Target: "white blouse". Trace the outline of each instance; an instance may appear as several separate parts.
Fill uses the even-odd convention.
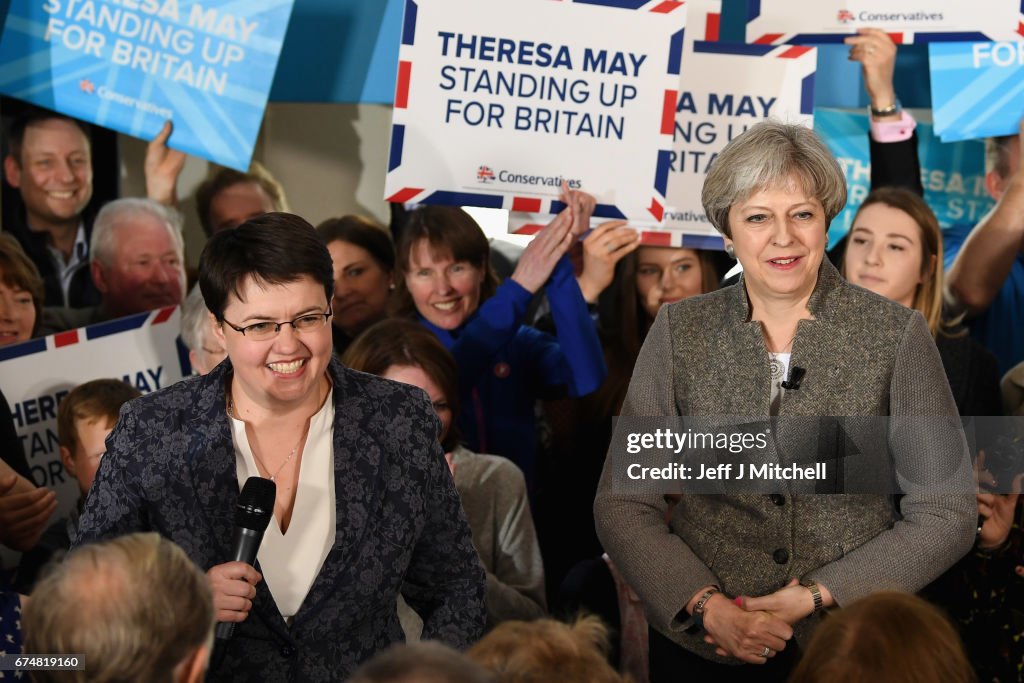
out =
[[[297,613],[335,541],[336,517],[336,498],[334,484],[333,434],[334,407],[332,388],[323,406],[311,419],[308,437],[302,451],[294,507],[287,533],[282,533],[276,515],[271,520],[257,555],[264,579],[283,617],[289,620]],[[231,417],[236,460],[236,471],[240,490],[249,476],[260,476],[245,430],[245,422]]]

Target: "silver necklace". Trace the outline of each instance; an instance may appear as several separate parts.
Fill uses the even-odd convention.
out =
[[[276,478],[284,468],[296,454],[299,448],[306,436],[309,425],[308,423],[300,435],[299,440],[283,462],[273,474],[269,476],[269,480],[276,483]],[[235,406],[233,400],[233,396],[228,396],[228,414],[236,419],[242,420],[235,411]],[[250,448],[253,455],[258,464],[269,474],[270,470],[256,452],[250,443]]]

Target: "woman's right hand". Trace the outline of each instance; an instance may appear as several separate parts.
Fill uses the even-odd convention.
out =
[[[865,87],[873,108],[883,109],[897,102],[893,81],[897,49],[891,37],[883,30],[872,28],[863,28],[857,30],[857,35],[844,39],[844,43],[851,46],[849,60],[862,63],[862,73]],[[898,119],[900,114],[894,114],[892,118]]]
[[[585,300],[589,303],[596,303],[600,294],[613,282],[616,264],[624,257],[638,248],[640,236],[638,232],[629,227],[625,220],[614,220],[603,223],[593,230],[583,241],[583,270],[577,280]]]
[[[568,207],[556,216],[549,224],[539,231],[521,255],[511,278],[529,292],[536,293],[547,281],[559,260],[573,243],[574,237],[572,230],[574,219],[572,207]]]
[[[765,664],[768,658],[761,655],[766,646],[770,649],[769,658],[784,649],[788,641],[793,635],[793,628],[783,620],[763,611],[746,611],[720,593],[713,596],[705,605],[703,622],[706,633],[705,641],[718,647],[717,654],[724,656],[732,656],[744,662],[754,664]]]
[[[213,596],[213,603],[217,622],[243,622],[247,617],[256,594],[255,584],[262,580],[262,575],[251,566],[239,561],[233,561],[211,567],[207,572],[207,580]]]

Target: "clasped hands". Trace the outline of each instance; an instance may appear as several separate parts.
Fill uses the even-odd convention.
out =
[[[814,601],[808,588],[801,586],[795,577],[784,587],[773,593],[759,597],[739,597],[733,600],[720,593],[711,597],[705,605],[703,618],[706,642],[716,647],[716,654],[725,657],[731,656],[748,663],[763,664],[784,648],[793,635],[793,626],[814,611]]]

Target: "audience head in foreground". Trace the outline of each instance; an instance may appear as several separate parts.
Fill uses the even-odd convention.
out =
[[[485,669],[455,650],[433,641],[410,644],[397,644],[381,651],[363,666],[349,679],[349,683],[495,683],[496,679]]]
[[[833,614],[820,625],[789,683],[850,683],[864,681],[883,683],[971,683],[976,680],[956,630],[940,610],[912,593],[885,591],[868,596]]]
[[[135,533],[80,548],[40,581],[24,614],[25,653],[82,654],[86,668],[81,671],[36,671],[32,677],[39,682],[134,681],[149,683],[172,683],[202,681],[206,667],[214,622],[212,601],[206,578],[178,546],[154,533]]]

